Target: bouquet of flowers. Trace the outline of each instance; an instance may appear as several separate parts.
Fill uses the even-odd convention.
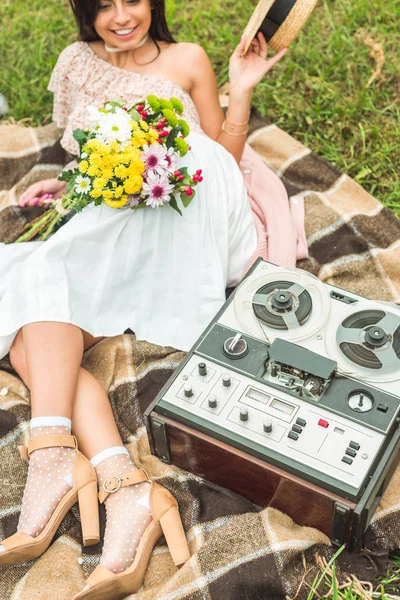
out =
[[[176,168],[176,156],[185,156],[190,149],[186,139],[190,131],[186,121],[181,118],[183,106],[179,99],[173,98],[167,99],[149,95],[146,100],[127,108],[122,98],[114,98],[99,109],[92,106],[88,107],[92,126],[89,130],[75,129],[73,134],[80,147],[75,168],[61,172],[59,179],[67,182],[67,193],[40,217],[26,226],[17,242],[27,241],[37,237],[45,241],[72,210],[78,212],[93,201],[96,206],[104,202],[111,208],[119,209],[127,206],[134,210],[146,207],[156,208],[167,205],[182,215],[177,196],[180,200],[182,207],[186,208],[195,196],[195,186],[203,180],[200,168],[191,176],[187,167]]]

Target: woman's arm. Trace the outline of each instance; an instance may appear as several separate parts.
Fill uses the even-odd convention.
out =
[[[245,37],[241,39],[230,60],[229,69],[229,104],[225,120],[219,103],[217,82],[215,74],[205,51],[197,45],[193,47],[191,96],[199,113],[201,125],[205,133],[225,147],[235,158],[238,163],[242,156],[248,128],[247,123],[249,119],[250,107],[253,88],[285,53],[286,49],[279,52],[270,60],[266,60],[268,50],[264,36],[260,32],[258,39],[254,39],[246,55],[242,57],[242,52],[246,42]]]

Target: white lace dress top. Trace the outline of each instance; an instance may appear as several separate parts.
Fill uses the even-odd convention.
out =
[[[182,101],[185,110],[182,116],[188,123],[192,131],[201,132],[199,117],[193,102],[189,94],[177,84],[167,79],[157,76],[146,76],[116,67],[98,57],[86,42],[75,42],[66,48],[60,55],[51,77],[48,89],[54,93],[53,120],[58,127],[65,130],[61,143],[64,148],[69,152],[76,155],[78,151],[78,145],[72,135],[72,131],[77,128],[89,128],[87,109],[88,104],[99,107],[115,96],[123,97],[129,107],[150,94],[166,98],[175,97]]]

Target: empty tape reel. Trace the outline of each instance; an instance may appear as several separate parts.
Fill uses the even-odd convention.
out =
[[[327,329],[326,345],[329,356],[338,362],[339,369],[343,372],[364,380],[375,381],[391,381],[399,378],[400,370],[400,312],[394,307],[370,301],[360,301],[335,315],[329,322]]]
[[[263,271],[258,271],[244,280],[236,291],[234,301],[234,310],[236,319],[244,331],[260,339],[264,339],[271,342],[277,337],[296,342],[305,339],[318,332],[324,325],[330,315],[330,301],[328,289],[314,276],[306,272],[280,268],[271,272]]]

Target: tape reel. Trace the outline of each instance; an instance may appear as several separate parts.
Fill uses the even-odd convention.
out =
[[[314,335],[323,328],[330,315],[330,300],[328,288],[319,280],[312,275],[303,271],[297,271],[282,268],[269,272],[259,271],[245,279],[236,291],[234,301],[234,310],[235,316],[243,331],[255,337],[271,342],[277,337],[291,341],[295,343]]]

